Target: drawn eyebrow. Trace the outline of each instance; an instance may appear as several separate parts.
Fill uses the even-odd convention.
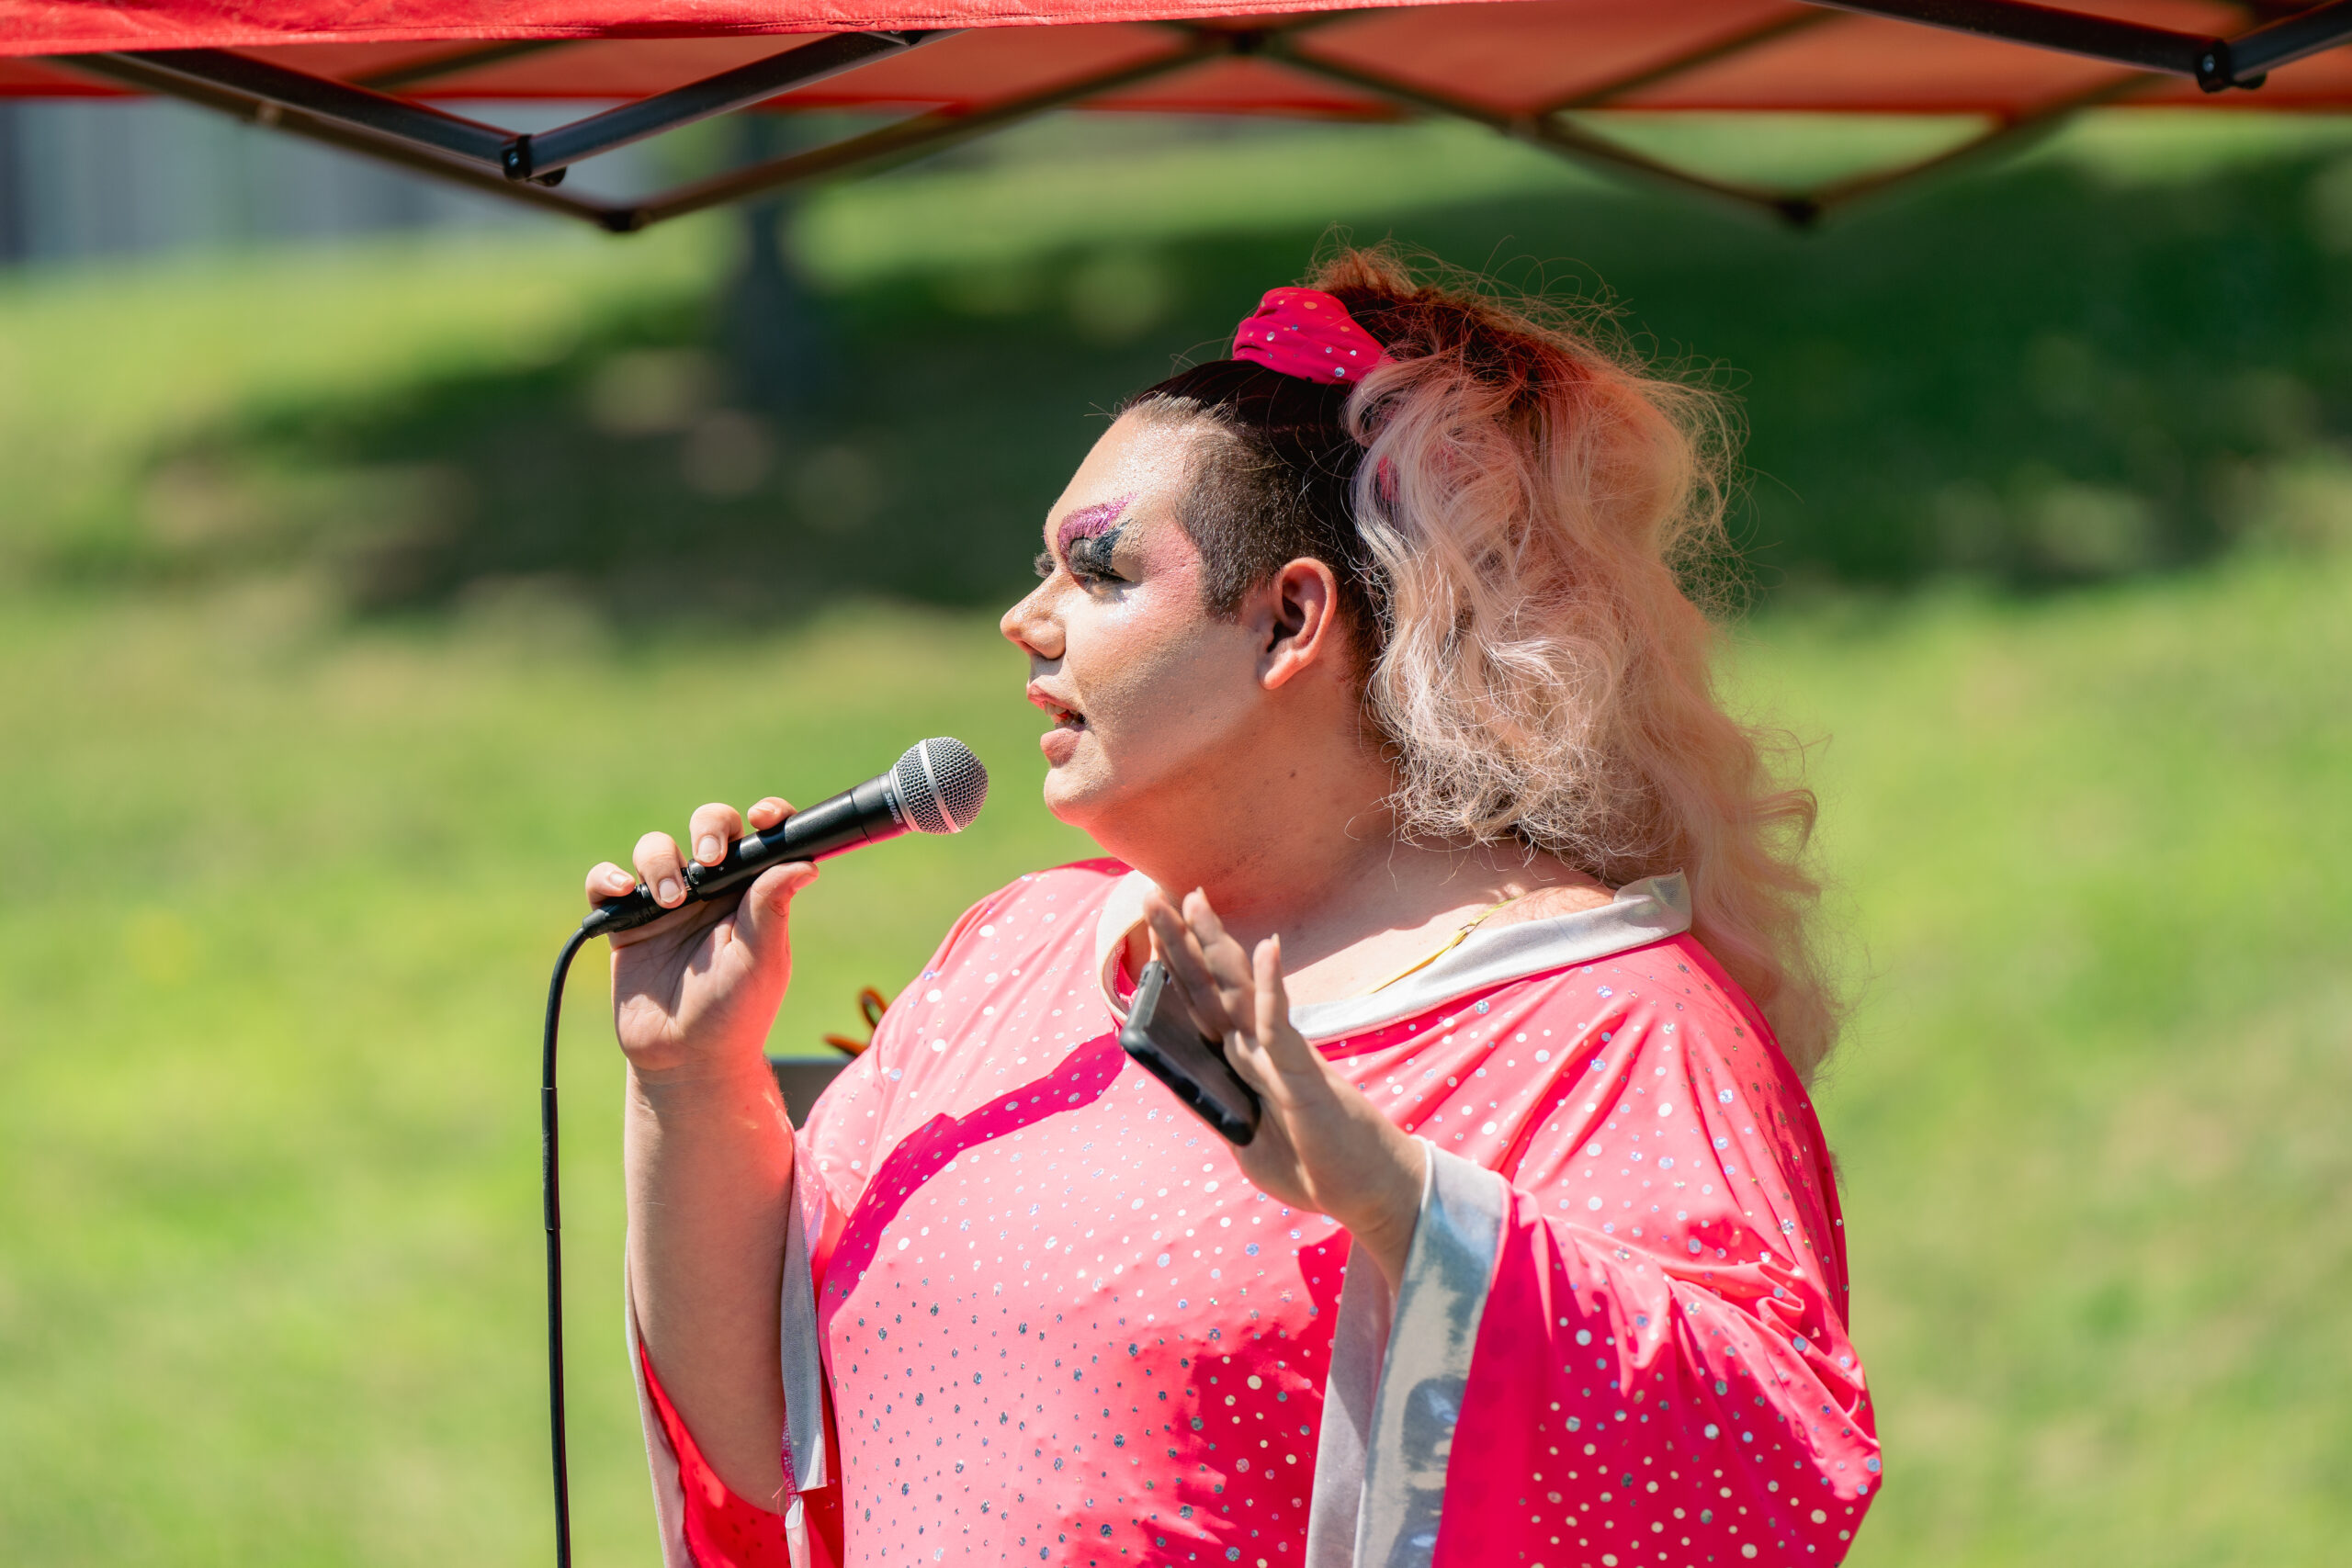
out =
[[[1131,493],[1078,509],[1065,515],[1057,525],[1056,533],[1057,547],[1066,559],[1074,541],[1107,532],[1136,498]]]

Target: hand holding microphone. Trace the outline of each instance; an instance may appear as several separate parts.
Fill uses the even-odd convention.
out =
[[[754,1062],[789,977],[790,959],[786,918],[792,896],[815,878],[814,861],[908,833],[958,833],[976,818],[987,796],[987,772],[967,747],[951,739],[931,739],[909,749],[891,770],[803,811],[772,796],[741,812],[718,802],[697,808],[689,821],[690,857],[667,833],[647,833],[635,847],[635,875],[610,862],[598,865],[586,879],[592,909],[582,931],[613,937],[616,1022],[623,1050],[641,1076],[721,1058]]]
[[[590,929],[602,935],[649,924],[682,903],[706,901],[732,891],[774,866],[816,860],[913,831],[930,834],[956,834],[976,818],[986,799],[988,775],[976,755],[957,739],[935,737],[910,747],[891,770],[800,813],[774,796],[751,808],[751,834],[736,837],[746,822],[725,805],[707,805],[695,813],[689,829],[697,851],[692,863],[679,865],[674,842],[657,833],[640,840],[636,858],[645,882],[622,889],[620,868],[602,864],[592,876]],[[610,902],[597,902],[596,876],[604,877],[605,894],[625,893]]]
[[[816,876],[814,860],[906,833],[951,834],[968,827],[984,805],[989,780],[977,757],[958,740],[933,738],[910,748],[891,771],[800,813],[775,796],[757,802],[745,816],[722,804],[706,805],[690,818],[691,862],[667,834],[649,833],[636,846],[637,877],[606,862],[586,878],[591,912],[567,942],[550,980],[542,1036],[541,1129],[543,1223],[546,1238],[550,1453],[559,1568],[570,1568],[571,1542],[565,1407],[557,1058],[565,982],[573,956],[594,935],[611,936],[616,1031],[635,1076],[639,1108],[701,1098],[737,1135],[783,1113],[761,1049],[789,976],[787,916],[791,897]],[[787,1125],[779,1137],[752,1142],[775,1158],[767,1176],[774,1194],[789,1194],[792,1142]],[[737,1166],[715,1189],[757,1203],[759,1181],[743,1179],[755,1160]],[[645,1119],[632,1109],[631,1136],[644,1135]],[[705,1153],[725,1163],[728,1149],[715,1146]]]

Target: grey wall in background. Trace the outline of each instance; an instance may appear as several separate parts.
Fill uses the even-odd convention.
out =
[[[55,264],[78,258],[307,240],[418,228],[545,225],[557,220],[210,112],[165,100],[0,101],[0,264]],[[582,105],[467,106],[469,116],[532,130],[575,117]],[[598,161],[593,179],[627,187],[652,176],[639,149],[628,149]]]
[[[17,147],[22,106],[0,100],[0,265],[8,265],[19,258],[26,243]]]

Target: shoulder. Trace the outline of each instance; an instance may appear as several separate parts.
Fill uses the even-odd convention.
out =
[[[1734,1150],[1752,1177],[1774,1169],[1785,1189],[1817,1188],[1816,1198],[1830,1191],[1833,1178],[1813,1101],[1754,1003],[1696,939],[1685,933],[1575,973],[1595,989],[1615,1025],[1606,1055],[1607,1087],[1625,1108],[1638,1104],[1656,1119],[1669,1116],[1668,1106],[1697,1111],[1717,1151]]]
[[[1760,1214],[1769,1210],[1786,1235],[1804,1234],[1842,1291],[1843,1277],[1834,1174],[1813,1103],[1753,1003],[1695,939],[1685,933],[1522,981],[1527,990],[1502,1038],[1534,1043],[1545,1034],[1566,1042],[1536,1082],[1504,1080],[1537,1107],[1514,1179],[1532,1187],[1570,1179],[1596,1148],[1625,1155],[1631,1171],[1643,1157],[1665,1152],[1677,1161],[1712,1163],[1724,1175],[1724,1192]]]
[[[1695,938],[1679,933],[1527,976],[1490,991],[1475,1009],[1487,1029],[1507,1018],[1509,1035],[1547,1046],[1521,1073],[1555,1091],[1573,1077],[1578,1101],[1647,1089],[1647,1099],[1670,1083],[1688,1087],[1672,1103],[1803,1103],[1807,1098],[1759,1012]],[[1446,1012],[1463,1012],[1457,1001]]]
[[[1072,863],[1021,875],[974,904],[957,922],[958,929],[968,923],[1024,910],[1059,915],[1060,908],[1099,908],[1131,870],[1124,863],[1105,857]]]
[[[1697,939],[1685,932],[1560,969],[1531,980],[1552,1005],[1568,1008],[1607,1032],[1606,1038],[1625,1052],[1674,1051],[1690,1064],[1735,1067],[1758,1087],[1793,1077],[1758,1009]]]
[[[1091,941],[1093,920],[1131,869],[1123,863],[1106,857],[1077,862],[1021,875],[973,904],[953,923],[926,975],[943,969],[951,956],[973,936],[1011,937],[1015,929],[1035,928],[1037,936],[1065,937],[1073,930],[1082,930]]]

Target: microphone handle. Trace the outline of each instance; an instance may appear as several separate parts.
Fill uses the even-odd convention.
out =
[[[689,860],[684,871],[686,897],[677,908],[718,897],[741,888],[775,865],[798,860],[818,860],[899,836],[910,829],[890,791],[890,774],[884,774],[792,815],[764,831],[748,834],[731,844],[723,859],[714,866]],[[674,911],[659,904],[642,882],[632,892],[593,910],[582,925],[591,935],[608,935],[644,925]]]

